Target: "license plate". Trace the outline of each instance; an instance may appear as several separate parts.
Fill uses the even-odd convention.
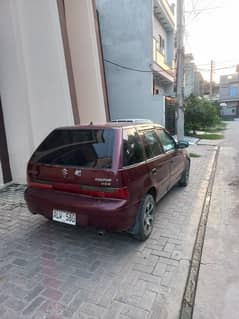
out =
[[[76,225],[76,214],[71,212],[64,211],[53,209],[53,220],[59,222],[68,224],[72,225]]]

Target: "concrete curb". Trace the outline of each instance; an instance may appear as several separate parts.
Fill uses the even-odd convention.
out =
[[[178,319],[179,317],[185,289],[187,282],[193,251],[199,225],[201,214],[211,175],[211,172],[215,161],[216,155],[216,148],[211,160],[208,165],[206,174],[205,175],[205,180],[201,184],[198,193],[199,195],[194,204],[193,210],[187,230],[187,234],[183,247],[184,247],[181,260],[177,269],[177,273],[174,280],[174,285],[171,289],[171,291],[167,299],[163,305],[160,305],[167,311],[163,311],[164,315],[161,319]]]
[[[212,169],[210,176],[209,182],[204,200],[203,206],[200,217],[199,225],[197,231],[195,242],[193,250],[192,257],[187,283],[184,294],[184,297],[182,305],[180,319],[188,318],[192,318],[193,314],[198,280],[201,262],[202,253],[203,253],[204,242],[207,226],[207,222],[210,210],[212,194],[214,185],[217,168],[217,165],[220,151],[220,147],[218,147],[216,153]]]
[[[2,185],[0,185],[0,191],[13,184],[14,184],[14,182],[10,182]]]

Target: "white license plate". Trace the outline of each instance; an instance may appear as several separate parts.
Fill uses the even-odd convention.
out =
[[[76,225],[76,214],[71,212],[63,211],[55,209],[53,209],[53,220],[59,222],[68,224],[72,225]]]

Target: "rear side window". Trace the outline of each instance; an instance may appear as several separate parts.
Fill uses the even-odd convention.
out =
[[[127,166],[142,162],[144,159],[142,144],[140,143],[140,139],[135,129],[124,129],[123,132],[123,166]]]
[[[155,131],[151,130],[152,131],[145,131],[143,134],[145,150],[147,157],[148,158],[152,158],[159,155],[163,153],[161,147],[159,139]]]
[[[112,129],[57,129],[50,134],[34,153],[31,159],[32,162],[42,163],[52,165],[74,166],[94,168],[112,168],[112,162],[113,150],[115,135],[115,131]]]
[[[160,140],[162,144],[164,151],[167,152],[175,149],[175,143],[172,137],[165,132],[165,131],[161,129],[162,130],[158,130]]]

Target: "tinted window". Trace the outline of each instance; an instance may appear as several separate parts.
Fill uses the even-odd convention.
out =
[[[171,150],[175,149],[175,143],[172,137],[167,134],[164,130],[160,130],[158,131],[159,133],[159,137],[162,145],[165,152],[167,152]]]
[[[126,129],[128,130],[123,130],[123,165],[126,166],[135,164],[143,161],[144,159],[142,145],[141,145],[139,137],[136,130],[134,129]]]
[[[144,144],[147,157],[147,158],[151,158],[159,155],[162,154],[162,151],[159,139],[157,135],[154,131],[145,131],[143,134],[144,140]]]
[[[36,162],[53,165],[76,166],[98,168],[112,168],[112,159],[114,140],[114,130],[110,129],[89,129],[85,130],[75,129],[59,129],[52,132],[39,147],[32,156],[31,161]]]

